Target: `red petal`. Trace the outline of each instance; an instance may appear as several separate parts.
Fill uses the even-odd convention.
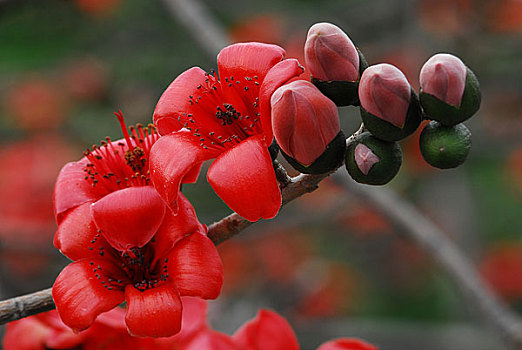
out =
[[[194,166],[208,159],[214,158],[217,154],[200,146],[197,139],[189,132],[180,131],[160,138],[153,146],[150,152],[150,161],[151,179],[157,191],[170,207],[177,208],[175,204],[182,180],[188,172],[189,174]]]
[[[245,140],[220,155],[209,168],[207,175],[207,179],[219,197],[233,210],[250,221],[256,221],[261,218],[270,219],[276,215],[281,205],[281,193],[277,183],[270,156],[263,135],[256,135]]]
[[[61,329],[54,329],[48,336],[46,340],[45,345],[46,349],[74,349],[82,345],[83,342],[88,335],[84,333],[77,333],[73,332],[70,328],[64,327]],[[58,313],[55,317],[59,318]]]
[[[55,185],[53,197],[54,209],[55,215],[59,222],[61,219],[61,214],[69,209],[87,202],[93,202],[100,198],[100,195],[89,182],[85,180],[85,174],[84,170],[86,162],[80,161],[67,163],[61,170],[59,174]]]
[[[161,259],[173,248],[177,241],[190,234],[197,232],[205,232],[205,228],[199,221],[195,211],[191,204],[181,192],[178,198],[178,211],[175,216],[169,209],[166,213],[162,224],[155,235],[155,241],[154,245],[155,249],[155,258],[159,260]]]
[[[209,102],[205,97],[205,93],[200,86],[208,86],[207,81],[209,78],[208,74],[199,67],[194,67],[179,75],[164,92],[159,100],[155,110],[153,119],[160,135],[166,135],[179,130],[184,127],[186,123],[193,125],[188,121],[192,119],[192,114],[197,121],[197,127],[202,135],[204,129],[209,131],[218,130],[220,125],[215,117],[216,106],[211,101],[209,106],[212,113],[207,113],[210,111],[204,108]],[[196,100],[201,96],[202,100],[197,104],[191,101]],[[194,139],[199,141],[199,138]]]
[[[199,233],[195,233],[178,242],[170,254],[168,265],[169,274],[174,277],[175,282],[180,294],[184,296],[197,296],[206,299],[214,299],[219,296],[223,282],[223,268],[222,263],[216,248],[207,236]]]
[[[191,344],[193,339],[210,330],[207,320],[207,302],[201,298],[184,296],[181,299],[183,305],[183,309],[181,331],[175,336],[165,339],[165,344],[171,344],[169,349],[172,349],[172,344],[175,344],[174,349],[186,349],[187,344]]]
[[[198,85],[203,84],[206,78],[205,73],[200,67],[194,67],[179,75],[169,86],[163,93],[156,106],[153,117],[153,121],[160,135],[165,135],[180,130],[184,125],[178,121],[178,114],[185,113],[191,109],[189,104],[190,86],[196,88]]]
[[[116,279],[124,279],[125,277],[121,271],[110,261],[106,259],[83,259],[72,263],[65,267],[57,278],[53,286],[52,295],[58,311],[63,322],[74,330],[79,331],[83,330],[89,327],[100,313],[108,311],[124,301],[124,292],[120,289],[115,289],[109,290],[109,278]]]
[[[59,224],[54,239],[54,246],[72,260],[77,260],[90,257],[94,258],[99,257],[99,247],[103,246],[107,247],[109,246],[105,239],[98,234],[98,230],[93,220],[91,212],[91,203],[85,203],[69,211]]]
[[[145,186],[141,187],[131,187],[116,191],[102,198],[91,206],[93,217],[97,227],[101,230],[103,235],[114,248],[120,250],[125,250],[132,247],[143,247],[154,235],[162,223],[166,210],[166,206],[158,194],[152,186]]]
[[[256,318],[243,325],[233,336],[234,339],[241,349],[248,350],[266,349],[275,350],[299,350],[299,344],[292,328],[284,318],[275,312],[267,310],[260,310]]]
[[[304,69],[296,59],[287,59],[275,65],[268,73],[265,78],[261,87],[259,96],[260,100],[261,121],[264,133],[267,140],[271,141],[273,137],[272,131],[271,114],[271,107],[270,102],[272,94],[281,86],[303,73]]]
[[[184,183],[196,183],[197,180],[199,176],[199,174],[201,170],[202,163],[199,163],[195,165],[186,173],[181,182]]]
[[[240,77],[257,75],[260,81],[262,81],[269,69],[284,58],[285,54],[285,50],[277,45],[268,44],[253,42],[241,43],[231,45],[226,47],[221,50],[217,57],[220,78],[235,76]]]
[[[192,341],[186,349],[187,350],[246,350],[238,347],[230,336],[226,334],[221,333],[214,331],[209,331],[200,334],[197,338]]]
[[[370,344],[365,342],[358,339],[348,338],[343,338],[330,341],[321,345],[317,350],[378,350],[378,348]]]
[[[36,317],[29,317],[13,322],[8,323],[6,326],[6,332],[2,344],[4,350],[45,350],[45,341],[52,329]]]
[[[159,286],[141,291],[131,285],[127,285],[125,292],[128,308],[125,319],[129,331],[133,336],[148,337],[166,337],[171,336],[179,332],[181,328],[182,306],[180,297],[174,285],[168,283],[164,283]]]

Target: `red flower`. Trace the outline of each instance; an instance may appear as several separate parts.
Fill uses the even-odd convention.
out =
[[[206,320],[206,303],[201,299],[189,297],[182,297],[184,305],[182,332],[172,337],[166,338],[140,338],[129,335],[125,323],[125,310],[121,308],[116,308],[99,316],[89,329],[78,333],[74,332],[62,322],[56,310],[29,317],[7,324],[3,345],[4,350],[32,350],[53,349],[81,349],[85,350],[106,349],[118,350],[133,349],[143,350],[150,349],[159,350],[184,349],[198,337],[209,330]]]
[[[77,334],[60,321],[58,313],[54,310],[7,324],[3,345],[4,350],[30,350],[53,349],[99,349],[103,348],[118,349],[152,349],[152,341],[148,339],[131,337],[125,328],[124,319],[125,311],[120,308],[116,308],[98,318],[89,330]]]
[[[220,292],[223,278],[222,265],[216,248],[206,235],[206,227],[200,224],[191,205],[183,195],[179,195],[177,216],[171,212],[149,182],[148,159],[149,151],[157,136],[152,128],[131,129],[132,140],[123,124],[123,117],[119,115],[126,140],[105,143],[77,162],[67,164],[59,174],[54,193],[54,208],[59,226],[54,239],[55,246],[74,262],[64,268],[53,285],[53,297],[61,317],[65,324],[77,331],[88,328],[100,313],[110,310],[122,302],[127,301],[126,325],[132,334],[140,336],[170,336],[180,331],[182,307],[180,296],[196,296],[206,299],[216,298]]]
[[[295,59],[282,60],[286,52],[278,46],[258,43],[243,43],[229,46],[223,49],[218,56],[219,78],[216,73],[206,73],[198,67],[191,68],[176,78],[162,95],[154,111],[154,121],[162,137],[153,147],[151,153],[152,180],[157,190],[170,206],[175,207],[180,182],[186,174],[197,172],[203,161],[216,158],[208,170],[207,178],[214,190],[229,207],[250,221],[255,221],[261,218],[273,218],[281,206],[281,194],[277,183],[268,149],[273,138],[270,114],[270,97],[277,88],[300,74],[303,69]]]
[[[233,337],[240,349],[249,350],[265,349],[278,350],[300,350],[299,343],[293,330],[287,321],[281,315],[269,310],[260,310],[256,318],[246,323],[235,333]]]

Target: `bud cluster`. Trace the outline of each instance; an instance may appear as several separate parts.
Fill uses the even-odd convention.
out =
[[[298,80],[282,86],[271,97],[273,135],[283,155],[294,168],[304,173],[318,174],[334,170],[342,164],[343,158],[349,174],[358,182],[374,185],[387,184],[397,173],[402,163],[402,152],[398,142],[416,132],[423,119],[432,119],[422,132],[419,146],[424,159],[432,166],[444,169],[456,167],[464,162],[471,146],[470,131],[461,123],[477,112],[480,106],[481,96],[477,77],[459,58],[449,54],[436,54],[425,63],[420,72],[420,90],[418,95],[400,69],[388,63],[377,64],[369,66],[361,52],[343,30],[330,23],[316,23],[309,29],[304,49],[306,68],[310,70],[312,84],[306,81]],[[360,132],[350,138],[346,147],[336,107],[352,105],[359,108],[363,125]]]

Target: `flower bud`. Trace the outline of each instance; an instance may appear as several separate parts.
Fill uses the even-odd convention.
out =
[[[358,104],[357,87],[357,83],[361,73],[367,66],[367,64],[362,55],[349,38],[340,28],[330,23],[317,23],[309,29],[305,46],[305,60],[307,68],[309,69],[312,77],[312,81],[324,94],[335,102],[339,106]]]
[[[469,118],[479,109],[481,98],[478,80],[471,70],[469,70],[459,58],[450,54],[436,54],[427,61],[422,68],[420,73],[421,99],[421,103],[426,114],[431,118],[449,126],[457,124]]]
[[[369,133],[369,131],[355,137],[353,141],[349,144],[346,151],[345,164],[347,171],[354,180],[360,183],[375,185],[382,185],[387,183],[393,179],[398,172],[402,163],[402,152],[398,143],[383,141],[375,137]]]
[[[379,64],[369,67],[363,72],[359,86],[359,95],[361,106],[361,115],[366,128],[376,137],[386,141],[397,141],[404,138],[414,132],[420,124],[421,118],[421,111],[418,99],[405,76],[399,69],[389,64]]]
[[[314,85],[307,81],[298,80],[278,88],[271,97],[272,117],[272,125],[275,138],[281,149],[282,155],[298,170],[305,173],[323,173],[334,169],[341,164],[344,154],[345,144],[344,135],[340,136],[341,132],[337,108],[333,102],[322,94]]]
[[[454,168],[462,164],[466,159],[471,148],[471,133],[467,127],[463,124],[457,124],[453,126],[445,126],[436,121],[432,121],[425,126],[420,135],[419,145],[422,156],[426,162],[436,168],[445,169]]]
[[[359,58],[358,53],[354,45],[348,36],[338,27],[330,23],[317,23],[309,29],[305,46],[305,62],[312,76],[320,80],[327,81],[357,81],[359,77]]]

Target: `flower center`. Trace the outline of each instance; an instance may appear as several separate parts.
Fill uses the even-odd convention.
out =
[[[91,242],[90,250],[97,250],[100,256],[110,259],[119,267],[121,272],[116,275],[107,271],[102,271],[102,265],[96,266],[94,262],[90,262],[94,275],[107,290],[124,290],[127,284],[131,284],[137,289],[141,291],[156,287],[166,281],[169,276],[168,271],[168,259],[166,258],[162,261],[156,261],[154,258],[154,237],[150,243],[141,248],[134,247],[120,252],[111,247],[106,248],[98,243],[99,234],[97,234]]]
[[[158,263],[153,264],[153,248],[149,244],[142,248],[132,248],[122,252],[121,258],[122,262],[122,267],[137,290],[143,291],[157,286],[161,283],[166,281],[169,276],[167,263],[169,259],[165,258],[162,266]]]
[[[237,111],[236,110],[231,104],[223,103],[224,110],[219,106],[217,106],[217,110],[216,115],[217,119],[221,120],[223,126],[232,124],[234,120],[237,120],[241,115],[241,113]]]
[[[138,124],[127,129],[121,111],[115,114],[118,119],[124,135],[124,140],[112,142],[107,136],[106,140],[101,142],[101,146],[94,145],[91,149],[86,150],[84,154],[87,160],[84,170],[86,173],[85,180],[90,182],[92,186],[98,188],[103,192],[112,192],[119,189],[134,186],[144,186],[150,184],[150,174],[147,162],[151,147],[159,137],[154,126],[150,123],[146,128]]]
[[[181,113],[178,117],[178,121],[182,123],[185,129],[193,132],[193,136],[199,138],[200,146],[206,149],[221,149],[230,147],[251,136],[262,133],[262,128],[260,124],[259,101],[259,91],[260,85],[258,76],[250,77],[246,76],[236,80],[233,76],[219,80],[215,72],[206,73],[204,84],[197,86],[197,93],[188,97],[192,113]]]

